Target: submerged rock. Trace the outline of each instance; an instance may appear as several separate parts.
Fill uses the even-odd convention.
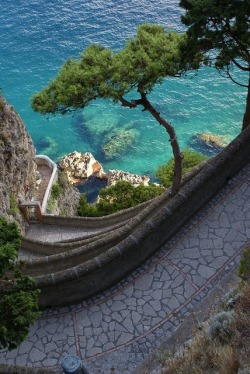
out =
[[[58,152],[59,148],[59,146],[54,139],[48,136],[45,137],[41,139],[40,140],[37,145],[39,149],[39,152],[48,156],[49,157],[53,158]]]
[[[104,111],[103,108],[99,108],[93,107],[95,108],[87,108],[89,109],[83,111],[82,116],[82,125],[84,130],[88,136],[90,136],[94,139],[100,139],[101,136],[105,136],[106,134],[111,132],[113,129],[117,127],[119,120],[116,116],[110,114],[109,111]]]
[[[83,154],[79,152],[75,151],[65,156],[60,160],[59,165],[60,169],[66,174],[68,179],[72,184],[76,184],[81,182],[89,177],[93,175],[99,178],[106,178],[106,175],[101,164],[100,164],[89,151]]]
[[[122,171],[123,170],[109,170],[107,174],[108,181],[107,184],[108,186],[113,185],[117,182],[123,180],[127,181],[131,183],[135,186],[144,185],[144,186],[148,186],[148,183],[150,179],[148,176],[143,176]]]
[[[203,153],[207,155],[213,155],[219,153],[226,145],[230,143],[231,140],[226,136],[216,134],[208,133],[196,133],[191,139],[189,143],[190,146],[198,152]]]
[[[132,147],[136,140],[138,133],[135,129],[128,129],[120,128],[115,131],[107,136],[104,144],[102,147],[103,152],[106,158],[110,159],[119,157],[120,156],[125,153]]]

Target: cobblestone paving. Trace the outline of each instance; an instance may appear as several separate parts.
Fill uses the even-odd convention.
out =
[[[99,295],[75,305],[44,311],[41,317],[32,328],[26,341],[16,350],[10,352],[0,351],[0,363],[14,364],[34,367],[38,366],[58,368],[63,357],[68,354],[76,354],[82,359],[90,374],[126,373],[127,374],[136,373],[136,369],[143,361],[160,343],[165,338],[171,336],[183,320],[216,285],[219,279],[232,271],[239,260],[240,254],[250,237],[250,164],[234,178],[156,254],[142,266],[114,287]]]

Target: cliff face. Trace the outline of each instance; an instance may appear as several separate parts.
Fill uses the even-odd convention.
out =
[[[8,218],[13,219],[13,218],[20,224],[22,224],[22,217],[17,207],[18,205],[18,198],[24,198],[26,187],[35,185],[36,175],[36,164],[34,160],[35,154],[35,149],[30,136],[25,127],[25,126],[20,117],[14,110],[12,106],[8,104],[4,98],[0,95],[0,215],[3,215]]]

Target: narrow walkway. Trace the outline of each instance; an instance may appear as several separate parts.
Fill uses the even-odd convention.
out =
[[[82,238],[90,233],[98,234],[103,230],[94,228],[90,229],[85,228],[72,226],[51,225],[40,223],[38,224],[31,224],[25,234],[25,237],[31,239],[38,239],[42,241],[51,243],[56,242],[60,242],[69,240],[73,240],[78,238]]]
[[[220,284],[221,280],[234,274],[242,249],[247,243],[250,237],[250,164],[234,178],[191,220],[149,260],[125,279],[104,293],[75,305],[44,311],[42,316],[31,329],[28,339],[15,351],[0,351],[0,363],[37,367],[50,367],[58,371],[63,357],[69,354],[76,354],[82,359],[90,374],[103,374],[140,373],[138,368],[157,347],[167,338],[172,336],[179,326],[187,320],[194,309],[202,303]],[[142,373],[149,374],[149,370]]]
[[[37,191],[34,195],[34,200],[38,200],[42,206],[43,199],[49,182],[52,174],[52,169],[48,166],[44,164],[41,165],[37,165],[37,169],[38,171],[41,175],[41,183],[38,190]]]

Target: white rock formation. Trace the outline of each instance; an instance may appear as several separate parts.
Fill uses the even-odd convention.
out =
[[[109,185],[113,185],[117,182],[121,180],[123,180],[127,181],[131,183],[135,186],[144,185],[144,186],[148,186],[148,183],[150,179],[148,176],[142,176],[135,174],[130,174],[130,173],[119,170],[109,170],[107,174],[108,181],[107,183],[108,187]]]
[[[79,152],[75,151],[65,156],[60,160],[59,165],[60,167],[67,176],[70,183],[74,184],[79,183],[83,179],[85,179],[93,175],[100,178],[106,178],[106,175],[103,170],[102,166],[94,157],[89,151],[84,154]]]

